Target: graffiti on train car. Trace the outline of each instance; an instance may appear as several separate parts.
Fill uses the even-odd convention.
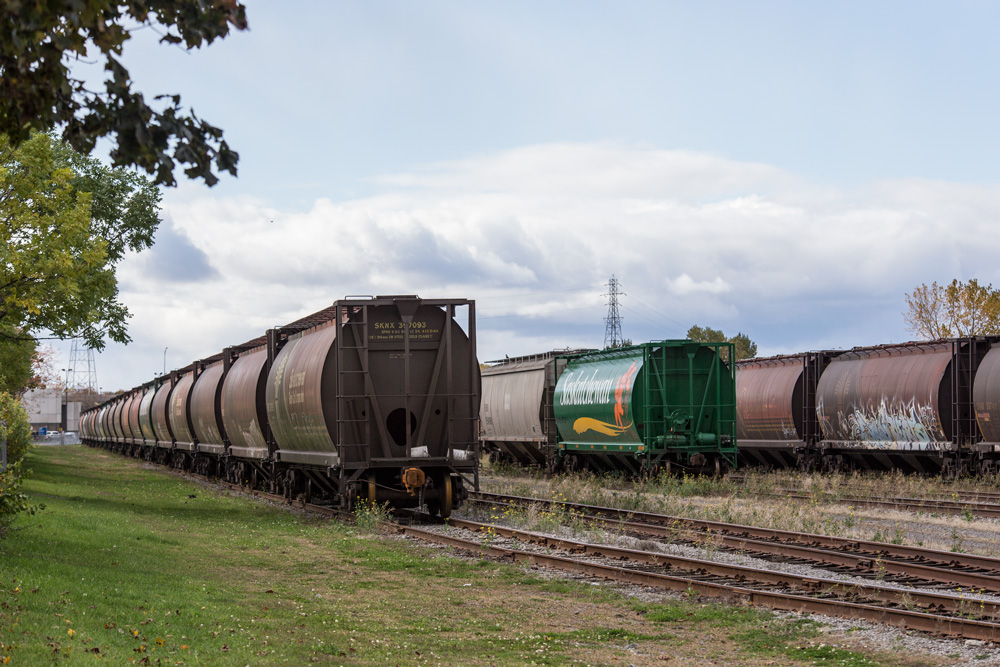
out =
[[[836,414],[838,425],[833,428],[831,416],[825,413],[821,397],[817,404],[817,412],[826,438],[833,440],[846,440],[877,449],[935,449],[934,443],[945,441],[946,437],[933,406],[920,403],[914,398],[905,401],[882,398],[876,405],[853,406],[852,410]]]

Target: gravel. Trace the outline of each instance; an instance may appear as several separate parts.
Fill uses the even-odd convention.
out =
[[[986,667],[1000,667],[1000,646],[979,641],[939,638],[866,621],[809,614],[804,615],[775,611],[778,616],[799,617],[805,616],[822,625],[822,631],[831,634],[831,640],[840,636],[853,644],[876,650],[900,651],[941,657],[956,665],[976,665]],[[873,579],[848,575],[801,564],[773,562],[738,553],[638,538],[617,533],[590,530],[583,536],[563,526],[554,532],[542,533],[555,537],[709,560],[742,566],[762,568],[798,575],[862,584],[874,584]],[[680,594],[640,586],[612,583],[578,574],[573,574],[533,567],[533,572],[540,576],[588,581],[594,585],[610,586],[630,597],[651,602],[682,598]],[[545,551],[544,547],[539,547],[515,540],[508,540],[498,536],[491,541],[497,546],[515,549]],[[925,589],[883,581],[878,585],[903,590],[923,590],[940,593],[941,589]],[[980,599],[1000,602],[1000,595],[966,596],[970,599]],[[442,526],[436,530],[467,532]],[[469,515],[462,518],[484,520],[482,516]]]

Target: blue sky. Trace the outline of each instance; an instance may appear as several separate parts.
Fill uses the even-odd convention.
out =
[[[765,354],[908,340],[902,320],[903,295],[922,282],[973,278],[998,284],[996,222],[1000,213],[1000,138],[997,121],[1000,5],[994,3],[598,2],[246,2],[251,29],[193,53],[158,44],[152,30],[137,31],[124,59],[144,93],[178,93],[197,114],[225,129],[228,142],[241,154],[239,178],[225,177],[214,189],[190,182],[164,193],[164,221],[154,249],[128,259],[121,268],[122,298],[133,312],[131,346],[110,346],[97,360],[103,388],[130,388],[161,370],[166,347],[168,371],[320,308],[349,293],[400,293],[477,298],[481,359],[603,342],[604,284],[612,273],[623,281],[624,334],[636,341],[682,336],[693,323],[751,335]]]

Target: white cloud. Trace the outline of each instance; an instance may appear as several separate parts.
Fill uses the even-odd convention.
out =
[[[623,281],[625,334],[635,340],[682,336],[693,323],[747,333],[769,351],[794,351],[810,341],[842,340],[841,347],[902,339],[902,295],[921,282],[973,277],[1000,284],[1000,269],[994,268],[1000,240],[990,229],[1000,213],[1000,187],[912,181],[881,182],[848,192],[813,184],[768,165],[740,163],[712,155],[601,143],[530,146],[384,177],[381,195],[348,201],[318,200],[305,212],[284,212],[247,198],[196,198],[187,190],[167,194],[166,211],[173,223],[172,246],[159,257],[177,260],[177,250],[190,243],[204,270],[199,281],[173,282],[141,256],[129,258],[121,268],[122,297],[135,315],[130,332],[152,364],[149,369],[123,361],[130,352],[114,352],[106,363],[117,387],[139,383],[160,368],[164,346],[177,367],[255,336],[349,294],[413,293],[478,299],[481,352],[485,359],[527,353],[543,348],[602,344],[606,306],[601,287],[612,273]]]
[[[700,293],[717,295],[726,293],[731,291],[731,286],[720,277],[710,281],[695,281],[689,274],[683,273],[675,279],[666,278],[665,283],[670,291],[680,296],[685,296]]]

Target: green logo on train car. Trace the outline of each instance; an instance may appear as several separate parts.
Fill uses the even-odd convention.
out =
[[[582,359],[571,362],[558,381],[555,393],[554,410],[558,428],[564,442],[574,442],[585,444],[612,442],[616,444],[642,444],[641,439],[635,427],[633,403],[633,388],[643,363],[641,351],[636,355],[590,360]]]

